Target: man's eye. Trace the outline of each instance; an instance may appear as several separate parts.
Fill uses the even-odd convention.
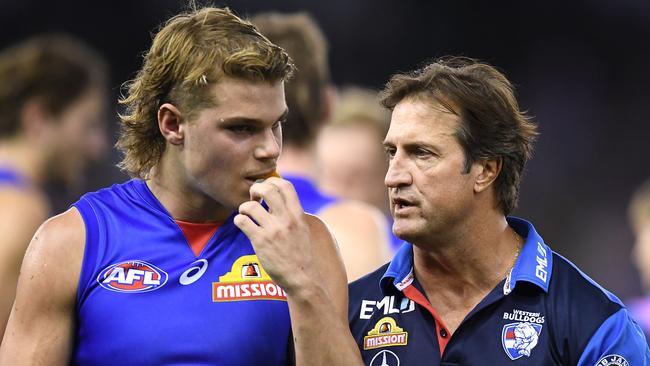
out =
[[[420,157],[427,156],[431,155],[431,152],[427,151],[429,150],[421,149],[416,149],[414,152],[415,155]]]
[[[393,158],[396,152],[396,149],[391,147],[387,147],[386,146],[385,151],[386,156],[389,160]]]
[[[255,131],[254,127],[247,125],[232,125],[234,126],[229,126],[228,129],[229,130],[235,133],[243,133],[241,134],[247,133],[251,133],[255,132]]]

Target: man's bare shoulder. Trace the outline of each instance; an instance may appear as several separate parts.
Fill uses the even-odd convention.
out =
[[[7,229],[16,228],[16,226],[32,228],[32,232],[46,219],[50,208],[49,202],[46,196],[41,192],[36,190],[14,189],[2,189],[0,192],[0,225],[6,225]]]
[[[341,224],[349,226],[356,227],[360,230],[380,230],[383,234],[383,231],[387,230],[385,220],[380,210],[375,207],[360,201],[352,200],[341,200],[324,208],[319,215],[329,224]]]
[[[30,244],[24,259],[23,267],[36,270],[40,269],[49,271],[76,272],[80,270],[81,261],[83,254],[85,243],[85,226],[82,217],[76,208],[72,208],[67,211],[51,218],[44,222],[36,232]]]

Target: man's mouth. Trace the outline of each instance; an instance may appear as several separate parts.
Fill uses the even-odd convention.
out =
[[[273,170],[268,170],[253,174],[245,177],[245,180],[249,182],[251,185],[260,179],[263,180],[274,176],[279,177],[279,175],[274,168]]]
[[[403,211],[416,205],[414,201],[403,198],[392,198],[391,200],[394,210],[395,213],[403,212]]]

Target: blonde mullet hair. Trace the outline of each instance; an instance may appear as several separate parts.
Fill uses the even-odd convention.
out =
[[[227,8],[208,7],[179,14],[168,20],[155,36],[151,47],[144,57],[144,63],[134,80],[125,83],[126,95],[118,101],[127,109],[120,116],[122,126],[116,147],[125,155],[118,166],[133,177],[147,178],[151,168],[157,165],[165,149],[165,140],[158,129],[157,112],[162,103],[171,103],[178,107],[184,120],[191,120],[200,110],[214,106],[214,98],[210,94],[210,87],[226,76],[246,80],[272,83],[289,79],[295,68],[291,59],[283,49],[273,44],[250,23],[238,17]]]

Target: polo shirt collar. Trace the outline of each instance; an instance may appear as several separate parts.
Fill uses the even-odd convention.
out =
[[[523,281],[531,283],[548,292],[548,289],[552,271],[552,252],[530,222],[516,217],[507,217],[508,223],[525,241],[520,254],[504,283],[503,294],[508,295],[519,281]],[[380,280],[380,287],[385,296],[396,290],[401,291],[412,284],[414,280],[413,261],[413,248],[412,244],[404,242],[390,263]]]

